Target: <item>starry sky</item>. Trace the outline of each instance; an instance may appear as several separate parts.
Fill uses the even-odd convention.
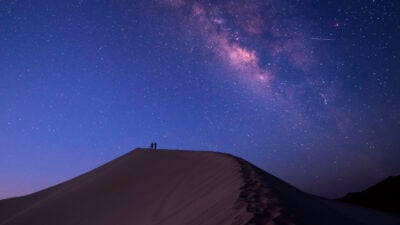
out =
[[[400,2],[384,0],[221,0],[217,1],[197,0],[104,0],[78,1],[30,0],[22,1],[0,0],[0,199],[30,193],[64,181],[105,163],[137,147],[147,147],[156,140],[159,148],[211,150],[231,153],[243,158],[306,192],[328,197],[338,197],[349,191],[358,191],[391,175],[400,174]]]

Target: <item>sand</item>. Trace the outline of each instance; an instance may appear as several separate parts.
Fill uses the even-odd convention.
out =
[[[274,224],[292,224],[317,225],[377,224],[376,221],[380,221],[382,225],[400,224],[400,218],[396,215],[378,212],[331,201],[306,194],[243,160],[227,154],[207,152],[162,150],[137,149],[100,167],[78,177],[58,185],[30,195],[0,201],[0,225],[128,225],[205,224],[209,225]],[[365,219],[367,214],[370,219]]]

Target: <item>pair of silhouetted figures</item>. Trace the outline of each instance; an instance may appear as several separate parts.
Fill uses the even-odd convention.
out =
[[[155,141],[153,144],[152,142],[150,146],[151,148],[152,149],[156,150],[157,148],[157,144]]]

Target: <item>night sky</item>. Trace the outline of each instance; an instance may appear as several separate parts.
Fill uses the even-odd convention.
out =
[[[238,155],[280,178],[307,192],[328,197],[338,197],[349,191],[358,191],[391,175],[400,175],[400,1],[370,0],[297,0],[233,0],[212,1],[194,0],[44,1],[17,1],[1,0],[0,5],[0,199],[30,193],[66,180],[103,164],[137,147],[147,147],[155,140],[160,148],[212,150]]]

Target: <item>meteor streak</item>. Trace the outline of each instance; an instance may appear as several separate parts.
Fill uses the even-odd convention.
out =
[[[311,38],[311,40],[322,41],[333,41],[336,39],[326,38],[320,38],[315,37]]]

